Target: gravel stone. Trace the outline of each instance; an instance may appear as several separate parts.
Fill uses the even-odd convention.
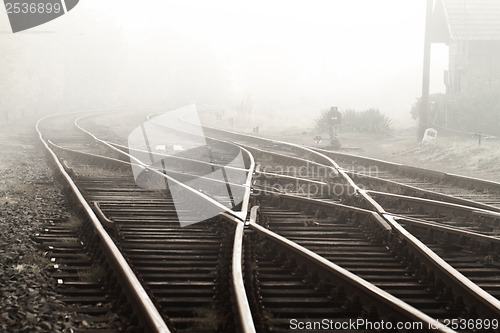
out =
[[[65,203],[65,197],[54,183],[51,171],[47,165],[42,147],[37,142],[34,127],[35,121],[25,121],[21,123],[0,124],[0,206],[0,284],[0,332],[71,332],[75,329],[92,326],[91,322],[78,320],[79,314],[69,311],[67,305],[57,299],[57,281],[49,274],[50,262],[44,256],[34,236],[41,231],[42,225],[55,220],[64,220],[69,217]],[[119,329],[116,321],[112,326]]]

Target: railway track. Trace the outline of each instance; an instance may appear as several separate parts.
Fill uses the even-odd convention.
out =
[[[128,294],[129,304],[134,304],[136,312],[143,326],[159,332],[169,332],[167,326],[151,300],[146,294],[144,289],[109,234],[84,197],[72,178],[76,175],[71,168],[68,156],[71,152],[56,145],[53,141],[64,138],[71,147],[78,147],[83,150],[82,154],[87,154],[89,150],[93,151],[98,150],[101,154],[104,150],[93,142],[89,142],[82,134],[74,130],[74,115],[62,115],[43,118],[38,122],[36,127],[42,144],[48,155],[49,162],[53,167],[59,180],[75,207],[82,212],[82,218],[87,219],[83,228],[90,229],[94,237],[91,241],[90,247],[97,251],[103,258],[102,263],[106,266],[105,270],[111,274],[109,278],[117,282],[122,296]],[[90,297],[85,292],[84,288],[79,289],[83,297]],[[87,167],[85,172],[92,172],[92,168]],[[54,152],[58,152],[59,156]]]
[[[467,211],[469,216],[477,215],[491,223],[489,228],[497,223],[496,219],[496,213],[488,210],[473,207],[428,200],[421,200],[413,197],[393,195],[392,199],[393,206],[401,206],[399,201],[419,201],[418,206],[434,205],[432,214],[440,214],[444,211],[450,216],[454,216],[455,220],[448,223],[438,223],[421,218],[425,217],[431,220],[432,215],[420,216],[420,220],[406,215],[393,215],[390,210],[385,210],[386,197],[392,195],[381,192],[358,190],[357,192],[367,201],[361,207],[371,206],[372,210],[376,211],[391,225],[393,234],[392,240],[388,244],[397,260],[401,261],[408,271],[403,274],[413,274],[417,276],[417,280],[422,279],[418,272],[424,270],[424,281],[430,276],[433,284],[435,279],[434,274],[429,272],[434,268],[427,266],[422,268],[422,263],[429,259],[439,271],[443,265],[447,264],[421,241],[424,240],[434,249],[447,259],[455,269],[448,265],[449,270],[448,277],[441,276],[440,278],[447,279],[453,284],[453,276],[460,275],[462,271],[463,285],[459,289],[466,292],[471,287],[477,287],[469,280],[465,276],[469,277],[496,295],[497,281],[500,276],[497,267],[492,267],[491,258],[498,256],[497,239],[493,237],[488,237],[488,231],[477,232],[485,226],[475,225],[466,219],[461,224],[456,222],[456,216],[462,214]],[[305,233],[304,237],[308,240],[308,244],[313,247],[316,243],[315,238],[319,239],[318,244],[326,246],[336,243],[323,235],[322,229]],[[421,239],[413,238],[397,221],[402,223],[412,230],[424,230],[427,235],[432,235],[436,238],[442,236],[443,244],[436,244],[434,237],[426,238],[421,235]],[[247,145],[249,141],[255,146],[262,146],[264,139],[238,134],[228,134],[242,139]],[[415,253],[411,254],[412,250],[407,249],[400,253],[395,248],[408,241],[417,252],[425,253],[424,258],[419,258]],[[313,210],[309,210],[309,222],[302,222],[314,229],[315,221],[320,215],[317,207],[316,214],[311,214]],[[455,297],[453,306],[448,303],[447,307],[463,310],[461,296]],[[476,289],[477,293],[497,304],[493,307],[498,308],[498,300],[482,290]],[[336,168],[340,174],[348,179],[352,175],[341,168],[332,160],[330,165]],[[295,207],[298,211],[303,211],[304,204],[286,204],[285,208]],[[449,285],[439,293],[443,294],[445,290],[450,295],[453,288]],[[450,258],[457,253],[461,253],[462,261]],[[378,203],[383,195],[385,200],[382,206]],[[312,199],[319,199],[317,204],[323,204],[321,197]],[[474,248],[479,251],[467,252]],[[291,148],[285,143],[286,150]],[[352,204],[348,199],[344,202]],[[417,292],[420,296],[426,294]],[[477,206],[484,206],[481,202]],[[315,251],[320,249],[314,246]],[[331,260],[340,260],[332,257]],[[362,271],[367,269],[361,267]],[[429,286],[425,288],[432,290]],[[495,317],[494,313],[489,315]],[[341,214],[334,214],[341,217]],[[274,140],[273,144],[278,144]],[[457,289],[455,292],[461,293]],[[301,147],[297,147],[299,151]]]
[[[423,331],[429,331],[428,323],[434,322],[434,319],[374,285],[359,277],[295,242],[266,228],[266,222],[261,220],[263,215],[259,211],[259,206],[255,206],[252,210],[249,227],[252,232],[247,236],[252,239],[247,244],[247,259],[256,263],[246,275],[251,276],[247,281],[247,289],[256,291],[258,298],[253,304],[254,317],[260,319],[261,331],[292,332],[298,329],[315,332],[323,330],[368,331],[379,330],[380,326],[376,328],[382,322],[388,323],[385,329],[393,329],[398,325],[410,325],[395,331],[411,331],[417,328]],[[439,330],[452,332],[448,328],[440,326]]]
[[[126,266],[134,273],[132,277],[139,283],[137,293],[142,293],[150,308],[136,309],[140,316],[150,315],[157,312],[159,324],[148,329],[163,331],[168,330],[210,332],[235,330],[235,324],[233,320],[238,315],[231,315],[232,309],[226,305],[232,303],[229,285],[231,274],[227,270],[231,263],[226,261],[231,255],[235,225],[228,225],[219,221],[209,221],[190,227],[180,228],[176,210],[169,194],[164,191],[145,190],[138,188],[132,176],[129,164],[117,158],[121,155],[119,151],[109,151],[104,142],[96,140],[80,142],[71,138],[69,148],[65,147],[64,136],[57,138],[52,134],[49,142],[64,158],[64,167],[72,176],[75,185],[85,198],[85,203],[93,206],[93,211],[113,238],[113,245],[119,248],[121,257],[128,262]],[[253,324],[242,321],[239,325],[245,327]],[[86,148],[81,150],[73,150],[80,145]],[[131,290],[126,290],[125,295],[130,296]],[[76,122],[66,128],[80,125]],[[91,133],[82,131],[88,137]]]
[[[401,195],[371,191],[366,192],[383,205],[387,212],[400,217],[415,220],[422,220],[428,222],[460,229],[494,237],[500,236],[500,214],[498,213],[483,209],[478,209],[473,207],[433,200]]]
[[[218,282],[226,281],[229,277],[223,275],[223,267],[228,264],[224,260],[228,254],[223,252],[230,249],[227,237],[231,240],[231,226],[221,227],[222,221],[216,221],[180,228],[172,199],[160,194],[144,191],[137,193],[136,185],[131,179],[119,181],[120,187],[116,189],[117,180],[108,178],[104,181],[94,178],[90,179],[78,179],[77,183],[88,200],[98,203],[103,216],[110,220],[116,233],[114,238],[125,257],[154,297],[155,302],[177,331],[201,332],[205,331],[230,330],[220,325],[235,325],[230,322],[222,322],[220,317],[227,315],[214,306],[213,301],[223,304],[230,301],[226,290],[220,294],[222,287]]]
[[[298,211],[294,209],[284,210],[272,203],[268,203],[263,206],[263,215],[272,230],[352,272],[427,314],[442,321],[462,316],[465,306],[446,293],[446,288],[439,288],[435,282],[428,278],[430,272],[422,272],[419,264],[404,254],[405,250],[398,248],[398,242],[394,240],[387,244],[381,233],[376,238],[377,233],[366,226],[366,222],[359,224],[360,218],[349,217],[349,213],[330,210],[323,217]],[[470,238],[466,246],[463,233],[456,237],[462,239],[462,243],[451,240],[442,240],[432,226],[428,226],[426,231],[431,230],[435,233],[434,239],[421,230],[417,232],[420,226],[409,225],[403,222],[403,226],[420,236],[427,246],[437,253],[460,272],[469,278],[493,296],[498,298],[498,280],[500,273],[499,266],[490,265],[484,260],[486,255],[474,254],[469,247],[474,243]]]
[[[465,205],[477,208],[500,212],[500,183],[425,169],[353,155],[345,153],[334,152],[317,149],[316,150],[334,159],[351,176],[361,185],[364,185],[366,189],[397,194],[407,195]]]
[[[452,226],[425,216],[411,216],[384,209],[391,201],[384,202],[375,192],[363,191],[344,170],[327,156],[303,147],[205,128],[208,144],[222,151],[220,160],[196,160],[196,156],[173,157],[161,152],[148,152],[152,158],[168,159],[170,168],[144,164],[133,158],[142,151],[127,147],[124,134],[131,129],[98,122],[103,116],[81,117],[69,115],[42,120],[39,124],[40,136],[60,172],[99,235],[98,245],[105,248],[108,270],[124,292],[120,298],[129,300],[140,327],[147,331],[211,332],[296,331],[326,318],[334,328],[363,319],[362,329],[370,330],[369,322],[379,324],[382,320],[392,323],[421,324],[424,331],[453,331],[443,325],[430,327],[429,323],[457,318],[490,321],[498,314],[498,268],[492,266],[497,249],[491,233],[472,230],[465,234],[466,225]],[[191,216],[177,211],[169,184],[163,189],[140,189],[131,171],[135,163],[166,181],[201,179],[207,190],[201,194],[187,186],[182,187],[184,197],[198,204],[191,211],[219,210],[220,214],[199,223],[179,227],[180,218]],[[245,168],[228,165],[229,175],[224,185],[235,189],[246,188],[245,195],[238,196],[236,189],[231,200],[217,197],[217,188],[224,184],[200,173],[200,167],[217,168],[224,164],[224,152],[234,148],[236,142],[244,157]],[[466,206],[471,214],[491,221],[493,212],[482,208]],[[234,182],[237,171],[246,175],[244,185]],[[453,254],[458,248],[463,260],[453,260]],[[410,332],[417,328],[408,326],[396,330]],[[251,203],[259,201],[260,209],[256,205],[249,214]],[[471,255],[475,247],[484,252]],[[275,185],[293,184],[286,189]],[[446,235],[446,242],[441,242],[441,235]],[[254,193],[250,198],[250,182]],[[368,265],[366,258],[373,259]]]
[[[384,211],[396,216],[422,220],[446,225],[465,230],[492,236],[498,235],[500,231],[500,214],[487,205],[481,202],[475,202],[428,191],[428,189],[411,186],[373,177],[378,172],[379,168],[377,164],[363,166],[363,172],[355,172],[349,171],[332,161],[325,163],[325,156],[337,154],[320,152],[323,157],[314,156],[310,149],[289,144],[245,135],[237,135],[238,139],[249,149],[253,152],[258,162],[257,177],[260,188],[333,202],[346,203],[373,209],[373,202],[352,202],[354,197],[360,197],[356,192],[356,185],[369,196],[382,204]],[[354,178],[355,187],[344,179]],[[426,170],[422,170],[420,177],[427,177]],[[287,154],[279,153],[279,145]],[[375,191],[370,187],[374,182],[377,186]],[[381,190],[387,191],[394,188],[394,192],[382,192]],[[478,183],[475,188],[480,188],[482,183]],[[407,167],[414,172],[418,169]],[[436,172],[428,172],[433,176]],[[465,177],[457,177],[464,181]],[[380,188],[381,183],[384,187]]]
[[[103,267],[99,264],[100,254],[93,251],[87,246],[87,241],[91,241],[91,234],[79,229],[80,222],[74,216],[69,222],[58,218],[52,218],[47,220],[40,233],[36,234],[33,239],[41,245],[45,255],[53,264],[51,268],[51,274],[57,281],[58,300],[68,305],[68,314],[76,314],[73,319],[82,324],[80,328],[74,328],[74,332],[100,332],[104,333],[119,332],[126,327],[133,327],[133,323],[129,321],[118,323],[117,319],[123,320],[121,305],[112,281],[104,278],[105,274]]]
[[[362,187],[367,190],[368,194],[382,204],[384,208],[388,213],[405,218],[430,222],[494,237],[500,236],[500,214],[498,202],[500,198],[500,184],[493,182],[417,168],[343,153],[320,151],[340,162],[341,167]]]

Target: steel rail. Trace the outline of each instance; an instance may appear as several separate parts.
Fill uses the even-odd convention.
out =
[[[310,205],[329,208],[341,211],[354,213],[361,214],[368,216],[375,222],[380,230],[385,234],[385,238],[389,237],[391,233],[392,228],[387,221],[374,211],[338,203],[331,202],[327,202],[320,199],[311,198],[290,194],[263,189],[259,190],[259,191],[268,195],[273,195],[278,196],[286,200],[299,202],[306,205]]]
[[[404,172],[429,176],[443,179],[448,178],[454,180],[466,182],[471,185],[481,184],[492,189],[500,190],[500,182],[491,181],[474,177],[465,176],[452,173],[448,173],[444,172],[407,165],[395,162],[391,162],[373,158],[351,154],[338,152],[333,152],[318,148],[311,148],[313,149],[327,154],[334,155],[361,161],[366,161],[384,166],[393,169]]]
[[[234,238],[232,265],[232,275],[233,289],[237,305],[237,310],[239,314],[239,323],[243,333],[251,333],[256,332],[256,330],[246,292],[242,270],[243,266],[243,239],[245,226],[241,223],[237,223]]]
[[[57,156],[47,143],[40,129],[41,122],[58,115],[50,115],[38,120],[35,127],[40,141],[55,164],[58,171],[62,176],[68,187],[69,187],[90,220],[100,240],[100,244],[107,259],[116,273],[117,277],[124,289],[128,292],[127,297],[131,298],[131,304],[141,316],[148,328],[151,332],[166,333],[171,332],[142,285],[127,262],[118,248],[104,228],[100,221],[79,190],[59,160]]]
[[[242,171],[248,172],[248,169],[244,168],[240,168],[232,166],[229,166],[211,162],[202,161],[190,158],[182,157],[175,155],[164,154],[156,152],[149,152],[145,150],[134,148],[129,147],[116,143],[108,141],[112,145],[122,149],[125,149],[129,151],[143,152],[151,154],[154,156],[163,157],[176,160],[190,162],[202,165],[218,167],[222,167],[233,170]]]
[[[93,205],[98,216],[101,221],[105,221],[103,222],[110,227],[114,225],[114,222],[106,216],[105,215],[102,210],[100,206],[100,203],[94,200]]]
[[[496,212],[500,212],[500,208],[490,205],[479,202],[450,195],[430,190],[425,189],[410,185],[402,183],[397,182],[389,179],[385,179],[364,174],[352,171],[346,171],[347,174],[353,176],[378,182],[392,185],[426,195],[448,201],[449,202],[478,208],[479,209],[487,210]]]
[[[457,235],[458,236],[467,237],[473,240],[494,245],[500,246],[500,237],[486,235],[477,232],[466,230],[460,227],[454,227],[443,223],[433,222],[392,213],[388,213],[387,216],[392,216],[397,221],[403,221],[414,226],[418,226],[424,228],[430,228],[438,231]],[[293,194],[285,193],[279,191],[262,189],[260,191],[264,192],[268,195],[274,195],[283,198],[296,201],[299,200],[304,203],[313,203],[319,206],[321,206],[361,213],[372,214],[375,218],[375,220],[384,231],[389,234],[392,229],[385,219],[380,218],[379,215],[372,211],[336,203],[322,201],[321,199],[309,198]],[[475,210],[471,209],[471,213],[477,212]],[[464,209],[469,209],[469,207],[460,207]],[[442,202],[435,202],[438,204]]]
[[[249,139],[260,142],[267,143],[275,143],[284,145],[289,147],[293,149],[308,153],[319,158],[324,161],[323,163],[317,162],[322,166],[329,168],[333,168],[337,173],[341,175],[348,184],[356,193],[362,191],[357,185],[347,174],[334,160],[322,153],[317,152],[310,148],[306,147],[300,145],[282,141],[276,140],[267,139],[251,135],[238,133],[230,131],[222,130],[211,127],[205,126],[203,127],[213,131],[225,133],[248,140]],[[365,196],[364,199],[367,200],[370,205],[377,208],[382,208],[374,200]],[[273,153],[272,151],[267,153]]]
[[[242,258],[243,252],[242,248],[243,238],[243,229],[247,216],[251,191],[250,189],[253,171],[255,167],[255,162],[252,155],[247,151],[250,161],[247,178],[245,185],[247,188],[243,200],[240,212],[235,212],[221,205],[224,209],[220,215],[224,217],[231,222],[236,223],[235,237],[233,247],[232,270],[232,275],[233,291],[237,304],[240,328],[246,333],[251,333],[256,332],[245,289],[240,287],[244,285],[243,279],[242,266]],[[75,126],[95,140],[128,157],[135,160],[140,165],[147,169],[154,171],[144,163],[131,155],[126,153],[103,140],[98,138],[94,135],[79,125],[78,122],[82,117],[75,120]],[[176,184],[180,185],[187,190],[197,195],[203,199],[213,204],[214,200],[162,173],[158,172],[162,177],[173,180]]]
[[[239,145],[227,141],[221,140],[207,136],[203,136],[204,139],[207,139],[220,142],[234,146],[241,150],[249,158],[250,164],[246,170],[247,176],[245,184],[246,190],[243,198],[242,205],[239,213],[240,213],[242,221],[246,221],[247,217],[251,192],[251,187],[253,174],[255,169],[255,161],[253,156],[250,151]],[[158,123],[154,121],[154,116],[153,118],[151,113],[147,117],[148,120],[160,127],[166,127],[162,124]],[[187,133],[194,136],[200,136],[191,133]],[[185,121],[184,118],[180,120]]]
[[[500,238],[468,230],[458,227],[453,227],[442,223],[432,222],[421,219],[409,217],[404,216],[395,214],[386,214],[393,217],[397,221],[403,221],[408,224],[419,227],[428,228],[446,233],[454,234],[461,237],[465,237],[490,244],[500,246]]]
[[[135,164],[130,162],[114,158],[107,156],[96,154],[80,151],[73,149],[61,146],[52,142],[51,140],[47,140],[47,143],[51,146],[61,151],[63,151],[70,154],[82,156],[82,157],[105,160],[107,162],[116,164],[122,166],[129,166],[133,165],[136,166],[140,166],[139,164]]]
[[[48,140],[49,144],[55,147],[60,150],[73,154],[94,158],[106,160],[108,162],[113,163],[122,164],[122,166],[130,166],[143,167],[139,164],[130,162],[101,155],[84,152],[60,146],[51,142],[52,141]],[[165,171],[171,174],[182,176],[187,176],[212,182],[219,183],[228,184],[232,186],[245,188],[248,186],[244,184],[245,185],[215,179],[203,176],[193,175],[185,173],[179,171],[175,171],[167,169],[161,169],[151,166],[150,168],[156,170],[160,172]],[[111,142],[105,141],[112,145],[115,145]],[[248,169],[239,169],[244,170],[248,173]]]
[[[500,301],[475,284],[441,258],[424,244],[400,225],[390,213],[386,212],[384,208],[364,190],[360,189],[359,187],[339,165],[329,157],[322,153],[316,152],[321,158],[331,163],[355,190],[355,192],[362,196],[370,205],[374,211],[387,221],[392,228],[401,238],[405,240],[412,250],[425,260],[440,273],[445,280],[450,282],[454,285],[455,289],[465,296],[483,306],[496,315],[500,317]],[[246,139],[254,139],[265,142],[277,142],[281,143],[281,141],[269,140],[249,135],[225,131],[224,130],[214,129],[216,131],[233,134]],[[305,151],[314,152],[314,150],[294,144],[284,143],[285,145],[296,147]]]
[[[387,216],[392,216],[397,221],[403,221],[410,225],[439,231],[444,233],[448,233],[463,237],[467,237],[473,240],[493,245],[500,247],[500,237],[491,236],[472,231],[466,230],[459,227],[455,227],[441,223],[428,221],[421,219],[409,217],[392,213],[388,213]],[[268,190],[261,190],[262,192],[266,192],[267,195],[273,195],[293,201],[300,201],[309,204],[313,204],[324,207],[328,207],[334,209],[348,211],[355,213],[359,213],[368,215],[372,215],[374,220],[384,232],[390,235],[392,228],[386,220],[382,218],[378,214],[373,211],[346,205],[330,202],[322,201],[321,199],[309,198],[281,192]]]
[[[440,257],[399,224],[396,221],[395,217],[389,214],[383,214],[384,217],[398,233],[406,239],[418,252],[438,269],[460,289],[467,292],[468,296],[480,304],[490,309],[495,315],[500,316],[500,301],[474,283]]]
[[[232,216],[222,213],[221,216],[225,217],[232,222],[236,222],[236,227],[233,246],[232,269],[232,278],[233,292],[237,307],[239,323],[241,331],[245,333],[254,333],[256,330],[245,288],[242,269],[243,267],[243,238],[245,225],[233,219]],[[236,146],[244,152],[246,153],[250,160],[250,167],[244,171],[247,171],[247,177],[245,185],[246,189],[242,203],[241,212],[244,213],[244,220],[246,222],[250,199],[252,179],[255,168],[255,161],[253,155],[246,149],[240,146],[224,141],[207,137],[210,139],[216,141],[228,143]],[[152,120],[149,114],[147,119]]]
[[[422,256],[445,276],[447,280],[452,281],[460,290],[480,304],[486,307],[496,315],[500,317],[500,301],[485,291],[454,268],[431,250],[424,244],[400,225],[389,212],[388,214],[383,207],[365,191],[360,189],[356,184],[352,185],[359,190],[358,191],[367,201],[371,203],[373,207],[391,226],[400,236],[408,242],[414,250]],[[346,173],[346,177],[350,178]]]
[[[204,138],[228,144],[236,147],[241,150],[246,154],[249,159],[250,164],[247,170],[247,176],[245,184],[246,190],[243,198],[242,205],[240,211],[240,215],[242,215],[242,220],[246,222],[248,211],[251,192],[251,189],[253,174],[255,170],[255,160],[251,152],[244,147],[241,146],[234,143],[206,136]],[[147,119],[159,126],[165,127],[163,125],[154,121],[154,116],[153,118],[151,114],[147,116]],[[184,121],[184,119],[180,119]]]
[[[328,185],[328,183],[321,181],[320,181],[304,178],[281,174],[271,172],[261,171],[255,171],[256,176],[257,175],[261,175],[268,178],[275,178],[286,179],[304,182],[323,186]]]
[[[360,191],[361,195],[365,197],[367,201],[372,202],[375,209],[391,226],[417,253],[425,259],[446,278],[446,280],[451,281],[455,286],[459,290],[467,296],[489,309],[495,315],[500,316],[500,301],[485,291],[466,277],[431,250],[422,242],[410,233],[398,223],[390,213],[387,213],[383,207],[365,191]]]
[[[376,197],[379,196],[385,198],[391,198],[395,200],[408,201],[406,202],[418,203],[422,205],[427,205],[440,208],[446,209],[454,212],[458,211],[462,213],[466,213],[472,216],[476,215],[477,216],[487,217],[499,221],[495,224],[500,224],[500,213],[478,208],[474,207],[452,203],[417,197],[389,193],[369,190],[367,193]]]
[[[76,119],[74,123],[76,127],[84,133],[89,136],[96,141],[125,156],[129,158],[142,167],[145,171],[151,171],[156,174],[172,182],[186,190],[188,193],[192,194],[196,197],[200,198],[222,212],[226,213],[234,218],[243,222],[245,221],[243,214],[238,214],[215,200],[200,192],[180,182],[174,178],[167,175],[148,165],[142,161],[132,155],[121,150],[115,147],[106,141],[97,137],[92,133],[80,126],[78,122],[82,119],[90,116],[83,116]]]
[[[394,162],[391,162],[373,158],[368,157],[364,157],[352,154],[336,152],[314,147],[310,147],[312,149],[319,152],[330,155],[339,156],[355,159],[370,161],[370,162],[379,164],[388,167],[396,168],[402,166],[402,164]]]
[[[449,181],[477,187],[482,186],[489,189],[500,191],[500,182],[493,181],[472,177],[443,172],[411,166],[393,162],[385,161],[373,158],[345,153],[335,152],[317,148],[312,148],[315,150],[330,155],[347,158],[355,161],[366,162],[385,167],[389,169],[403,174],[407,174],[428,177],[445,181]],[[500,208],[484,204],[476,203],[483,206],[482,208],[488,209],[496,211],[500,211]],[[424,191],[428,191],[413,186],[392,181],[394,183],[403,185],[413,189],[418,189]],[[458,200],[462,200],[471,202],[475,202],[475,201],[447,196]],[[429,191],[429,193],[434,193],[445,196],[447,195],[433,191]],[[385,181],[390,181],[386,179],[375,177],[376,178]],[[367,177],[369,175],[362,175]],[[354,173],[356,171],[350,171]]]
[[[285,193],[266,190],[259,190],[267,195],[274,195],[289,201],[295,202],[299,202],[303,205],[313,206],[318,207],[328,208],[343,212],[347,212],[356,214],[360,214],[366,216],[373,221],[382,234],[382,237],[387,241],[391,234],[392,228],[387,221],[374,211],[357,207],[345,205],[338,203],[333,202],[329,202],[318,199],[304,197]]]
[[[399,314],[410,320],[420,322],[425,324],[434,323],[435,319],[395,297],[367,281],[304,247],[270,230],[265,228],[257,223],[259,206],[253,206],[251,211],[249,227],[259,235],[283,246],[297,254],[305,258],[310,262],[326,271],[347,285],[356,290],[361,290],[366,298],[377,301],[392,311],[396,311]],[[437,332],[446,332],[450,333],[455,331],[443,325],[434,330]]]
[[[265,154],[269,154],[277,156],[284,159],[293,160],[301,164],[316,166],[325,167],[331,169],[337,173],[337,170],[333,167],[330,166],[323,163],[313,161],[306,159],[279,153],[277,152],[269,151],[246,145],[242,144],[237,145],[242,146],[251,151],[255,151],[259,153]]]

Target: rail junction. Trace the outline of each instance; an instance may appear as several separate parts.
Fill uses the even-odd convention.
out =
[[[209,150],[238,151],[245,166],[227,166],[224,153],[209,162],[198,160],[191,155],[175,156],[160,150],[141,151],[127,145],[127,134],[147,121],[154,123],[158,110],[121,112],[84,114],[80,113],[54,115],[41,119],[36,126],[41,143],[70,204],[85,218],[85,223],[75,231],[64,230],[57,226],[48,227],[39,236],[40,243],[50,251],[61,292],[69,303],[93,305],[108,299],[130,316],[138,329],[147,332],[276,332],[353,330],[352,322],[362,323],[356,330],[375,331],[499,332],[500,311],[500,184],[341,153],[317,149],[209,127],[202,128]],[[182,215],[196,222],[196,217],[214,211],[221,212],[201,222],[180,227],[171,183],[176,185],[185,201],[193,203]],[[139,187],[132,171],[135,166],[165,184],[165,189],[147,189]],[[99,284],[79,282],[77,273],[82,265],[98,265],[102,270]],[[199,172],[208,165],[212,169],[226,169],[229,175],[224,184]],[[221,198],[209,191],[231,187],[234,193],[241,193],[241,200]],[[161,166],[144,164],[137,154],[168,162]],[[192,180],[199,180],[208,190],[200,191],[187,185]],[[85,308],[89,315],[99,318],[97,306]],[[59,237],[73,237],[78,241],[64,243]],[[239,183],[232,183],[231,175],[238,175]],[[87,257],[84,261],[78,251],[83,251]],[[160,132],[162,124],[153,124]]]

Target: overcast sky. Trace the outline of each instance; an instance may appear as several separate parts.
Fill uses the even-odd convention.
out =
[[[180,50],[185,40],[192,53],[210,54],[211,61],[220,65],[216,70],[228,76],[233,101],[251,99],[257,113],[265,113],[271,110],[286,109],[298,117],[302,114],[315,112],[336,104],[341,110],[354,108],[360,110],[375,106],[398,121],[408,120],[410,107],[421,93],[423,42],[425,18],[425,1],[382,0],[318,1],[217,1],[211,0],[191,1],[145,0],[138,2],[118,0],[81,0],[79,5],[65,16],[30,31],[32,38],[53,38],[53,34],[71,38],[89,36],[81,42],[89,42],[88,49],[115,44],[106,42],[116,39],[124,40],[122,54],[127,61],[122,70],[132,73],[140,66],[141,70],[131,84],[145,85],[153,81],[161,85],[161,79],[151,80],[149,76],[173,75],[162,62],[172,61],[175,54],[179,62],[186,57],[186,49]],[[431,92],[444,92],[443,71],[447,65],[447,48],[442,44],[433,47]],[[0,39],[25,38],[19,34],[9,34],[10,29],[5,12],[0,10]],[[196,57],[187,61],[187,66],[205,66]],[[68,52],[61,43],[54,52]],[[96,23],[101,27],[98,31],[89,32]],[[37,31],[50,31],[52,34],[32,34]],[[196,102],[200,99],[194,92],[191,100]],[[102,39],[101,43],[93,43],[97,39]],[[114,27],[108,31],[106,25]]]

